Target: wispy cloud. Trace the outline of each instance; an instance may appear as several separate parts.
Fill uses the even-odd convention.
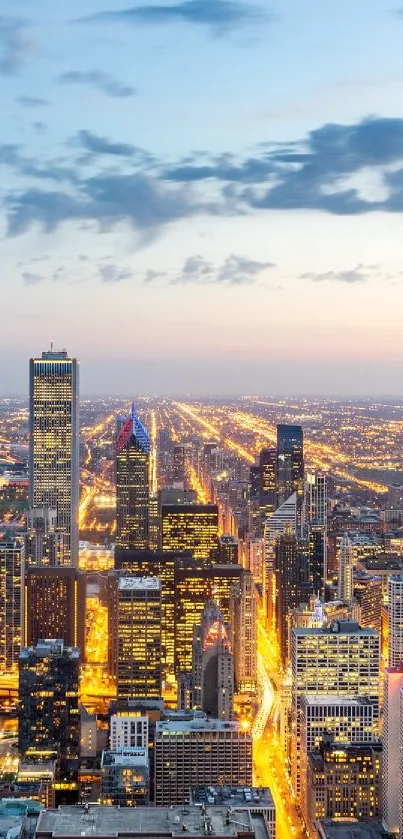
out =
[[[25,21],[0,15],[0,73],[6,75],[11,75],[15,73],[19,70],[23,63],[30,46],[27,36],[27,25]]]
[[[170,284],[195,284],[202,285],[209,284],[229,286],[238,286],[251,284],[257,281],[260,276],[266,269],[275,267],[274,263],[258,261],[248,258],[232,254],[220,265],[216,266],[198,254],[187,258],[179,274],[172,280]]]
[[[353,269],[337,271],[331,270],[322,273],[308,272],[300,275],[300,279],[307,279],[316,282],[332,282],[350,284],[364,283],[369,280],[372,272],[380,266],[359,264]]]
[[[104,94],[114,98],[126,98],[134,96],[137,92],[135,87],[120,82],[113,77],[100,71],[93,70],[84,72],[80,71],[70,71],[62,73],[58,78],[58,83],[66,85],[81,85],[93,87]]]
[[[29,108],[34,108],[47,106],[51,105],[49,101],[45,99],[37,97],[23,95],[16,98],[16,102],[24,107]]]
[[[92,154],[99,155],[108,155],[126,158],[132,157],[137,150],[136,147],[130,144],[112,141],[107,138],[97,135],[87,130],[80,130],[76,136],[76,140],[81,147]]]
[[[29,286],[35,285],[43,281],[44,277],[40,274],[28,272],[24,272],[21,274],[24,285]]]
[[[99,268],[99,274],[101,278],[102,282],[111,284],[112,283],[118,283],[133,278],[133,274],[130,270],[111,264],[101,265]]]
[[[247,25],[261,21],[272,16],[270,12],[243,0],[183,0],[183,2],[167,5],[155,4],[134,6],[117,10],[109,10],[97,13],[80,19],[80,22],[123,23],[134,25],[143,24],[153,25],[181,22],[206,27],[216,35],[222,36],[236,28],[242,28]]]

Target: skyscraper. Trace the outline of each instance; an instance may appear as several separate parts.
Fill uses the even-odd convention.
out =
[[[116,545],[120,548],[124,548],[144,550],[148,548],[149,540],[149,470],[150,442],[148,433],[136,415],[133,405],[130,417],[126,421],[119,419],[116,443],[116,483],[117,505],[117,526]]]
[[[277,452],[275,448],[270,448],[261,450],[259,459],[260,477],[260,491],[265,495],[273,496],[274,500],[276,493],[276,484],[277,462]]]
[[[26,521],[25,548],[25,562],[26,566],[32,565],[37,566],[41,565],[46,566],[63,565],[67,554],[69,541],[65,533],[61,532],[57,526],[57,508],[51,508],[46,507],[35,507],[27,512]]]
[[[230,634],[230,627],[224,623],[222,615],[215,602],[211,600],[206,603],[202,613],[200,623],[194,626],[192,679],[193,687],[193,707],[204,710],[211,717],[223,720],[231,720],[233,711],[234,681],[234,659],[231,647]]]
[[[76,565],[78,561],[78,514],[79,492],[79,428],[78,411],[79,389],[79,366],[77,360],[69,357],[65,350],[57,351],[42,352],[42,358],[31,358],[30,363],[30,508],[44,507],[55,508],[57,512],[57,530],[66,536],[66,549],[62,564]]]
[[[289,654],[288,644],[289,632],[289,610],[296,607],[303,601],[304,590],[304,582],[306,566],[306,549],[304,557],[303,552],[304,543],[297,540],[291,529],[287,529],[276,542],[275,549],[276,604],[276,618],[277,632],[283,664],[287,661]]]
[[[394,574],[389,577],[388,582],[388,598],[389,620],[388,645],[388,661],[389,667],[400,667],[403,663],[403,574]]]
[[[0,543],[0,670],[10,671],[17,670],[21,644],[23,607],[22,588],[23,565],[24,559],[24,548],[11,537]]]
[[[302,427],[298,425],[277,425],[277,504],[281,505],[296,491],[298,499],[302,501],[304,481],[303,431]]]
[[[31,566],[26,569],[24,584],[24,646],[34,646],[43,638],[56,638],[61,640],[65,646],[79,647],[82,662],[84,658],[86,577],[85,573],[71,567],[45,566]]]
[[[162,505],[162,550],[167,551],[190,551],[195,559],[203,559],[207,561],[213,561],[217,559],[218,545],[218,507],[213,504],[200,505],[196,504],[175,505]]]
[[[250,571],[244,570],[238,584],[233,587],[231,593],[231,621],[233,633],[233,644],[236,688],[238,692],[255,694],[257,689],[257,608],[255,586],[253,575]]]
[[[352,588],[353,576],[353,547],[348,533],[344,533],[340,547],[339,562],[338,597],[344,603],[351,603],[353,592]]]
[[[161,583],[158,577],[145,577],[123,576],[116,579],[115,613],[112,617],[110,643],[116,646],[116,669],[118,698],[142,697],[147,698],[157,698],[161,695],[162,685],[161,624]]]

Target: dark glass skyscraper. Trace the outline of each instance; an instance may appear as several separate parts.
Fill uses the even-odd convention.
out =
[[[117,504],[117,530],[116,545],[120,548],[136,549],[143,550],[148,548],[149,540],[149,472],[150,440],[146,430],[136,415],[133,405],[131,415],[126,421],[119,419],[116,443],[116,482]]]
[[[278,507],[296,491],[298,497],[302,502],[304,487],[304,468],[303,445],[303,430],[301,426],[297,425],[277,425],[277,502]]]
[[[260,473],[260,488],[262,493],[266,495],[274,495],[276,491],[277,453],[275,448],[261,450],[259,459]]]

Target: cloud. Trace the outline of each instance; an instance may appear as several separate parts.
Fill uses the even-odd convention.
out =
[[[133,275],[131,271],[124,269],[112,264],[108,264],[99,267],[99,273],[103,283],[118,283],[125,280],[132,279]]]
[[[100,71],[89,71],[85,72],[75,71],[68,71],[58,76],[58,84],[81,85],[85,85],[90,86],[113,98],[126,98],[134,96],[137,92],[135,87],[121,83],[113,77]]]
[[[359,264],[354,269],[338,271],[331,270],[323,273],[308,272],[300,275],[300,279],[306,279],[311,280],[314,282],[333,282],[349,284],[354,284],[367,282],[370,278],[370,273],[379,266],[371,265],[367,266],[363,264]]]
[[[132,157],[137,151],[136,147],[130,144],[110,141],[109,139],[95,134],[87,130],[82,130],[77,133],[76,141],[87,151],[97,155],[110,155],[120,157]]]
[[[27,272],[23,272],[22,274],[22,278],[24,285],[28,286],[35,285],[43,281],[44,277],[40,274]]]
[[[164,277],[166,277],[166,272],[157,271],[152,269],[148,269],[143,278],[143,282],[146,283],[151,283],[155,281],[157,279]]]
[[[20,68],[29,49],[29,43],[26,36],[26,22],[19,19],[11,18],[0,15],[0,73],[6,75],[11,75],[17,72]]]
[[[261,262],[241,256],[231,255],[219,266],[215,266],[199,254],[187,258],[179,275],[170,284],[206,284],[238,286],[250,284],[256,281],[263,271],[274,266],[272,262]]]
[[[16,98],[16,102],[24,107],[31,108],[41,107],[50,105],[49,101],[45,99],[29,96],[23,95]]]
[[[80,19],[80,22],[123,23],[135,25],[142,24],[154,25],[180,22],[208,27],[215,35],[223,36],[235,28],[244,28],[245,25],[263,20],[271,15],[253,4],[242,0],[182,0],[184,1],[169,5],[140,5],[118,10],[104,11]]]

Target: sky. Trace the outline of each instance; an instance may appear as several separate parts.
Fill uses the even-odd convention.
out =
[[[123,0],[0,0],[0,201],[1,365],[0,393],[25,393],[28,388],[28,358],[55,344],[81,360],[82,393],[229,394],[241,393],[402,395],[403,227],[403,0]]]

